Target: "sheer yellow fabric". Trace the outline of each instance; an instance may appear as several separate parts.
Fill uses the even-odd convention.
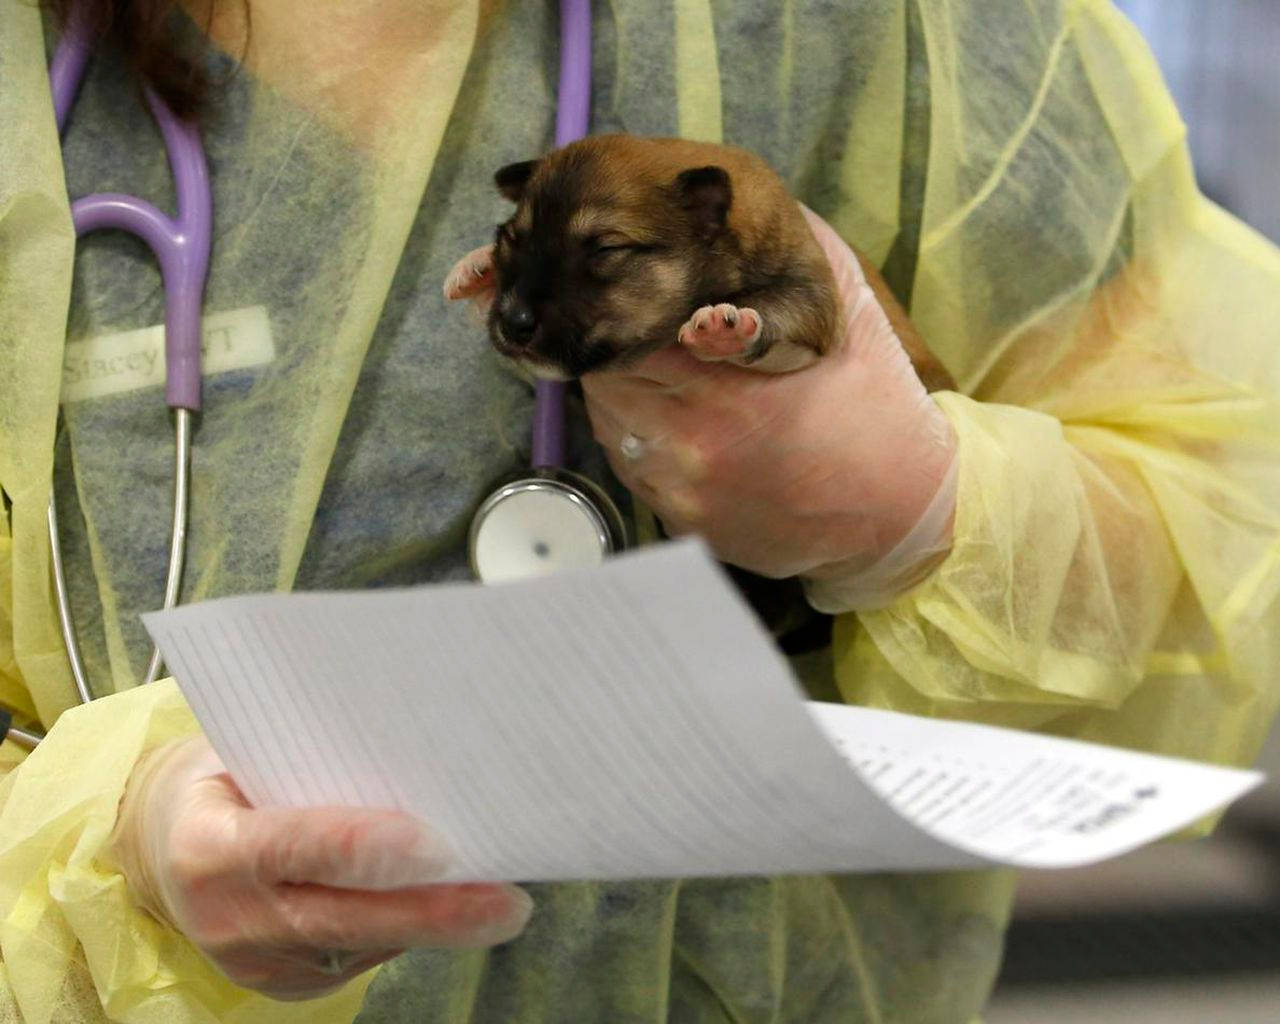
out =
[[[960,435],[961,473],[954,553],[924,586],[883,612],[840,625],[841,688],[848,699],[924,713],[978,719],[1231,764],[1249,764],[1266,734],[1277,705],[1280,455],[1280,265],[1275,248],[1204,200],[1195,190],[1180,123],[1153,65],[1127,23],[1081,4],[1045,44],[1044,77],[1029,112],[978,90],[980,53],[956,52],[952,72],[972,87],[957,99],[1002,129],[996,138],[965,136],[982,174],[967,175],[967,161],[932,165],[914,315],[971,397],[939,397]],[[1127,176],[1110,178],[1104,164],[1071,177],[1073,222],[1057,228],[1096,241],[1091,251],[1081,247],[1078,277],[1059,282],[1052,303],[1013,314],[973,302],[974,276],[959,269],[981,265],[980,279],[1017,292],[1042,266],[1033,249],[1062,245],[1055,233],[991,248],[986,207],[998,201],[1009,167],[1026,158],[1032,134],[1053,123],[1068,131],[1077,115],[1074,80],[1088,84]],[[1059,153],[1042,173],[1066,175]],[[957,108],[943,123],[975,121]]]
[[[0,1020],[46,1021],[102,1019],[156,1022],[191,1021],[349,1021],[360,1007],[368,976],[326,999],[287,1005],[241,989],[220,976],[195,950],[134,906],[106,851],[123,785],[142,750],[198,728],[171,680],[66,711],[76,703],[50,593],[48,541],[41,538],[53,456],[74,242],[63,166],[50,102],[41,16],[34,5],[6,0],[0,4],[0,115],[7,158],[0,169],[0,482],[11,507],[0,523],[0,702],[55,727],[40,748],[0,782],[0,940],[9,995],[0,1004]],[[286,586],[302,555],[311,516],[297,504],[314,507],[354,381],[456,96],[476,30],[478,4],[412,3],[393,9],[382,3],[333,5],[325,10],[282,4],[255,6],[254,43],[246,66],[288,69],[281,81],[265,74],[263,83],[286,94],[291,116],[284,125],[262,116],[252,142],[278,153],[285,130],[301,135],[315,120],[347,139],[355,152],[382,158],[361,164],[381,202],[358,244],[365,248],[339,316],[318,283],[310,296],[295,296],[326,340],[309,354],[312,385],[289,397],[279,385],[258,400],[285,406],[276,421],[292,420],[296,478],[271,514],[279,517],[277,581]],[[117,564],[102,579],[106,651],[87,651],[95,677],[127,690],[135,680],[118,622],[126,617],[107,581],[133,570]],[[376,29],[381,57],[345,44]],[[93,562],[111,557],[94,542],[95,523],[88,523]],[[22,760],[12,744],[3,745],[4,768]],[[234,38],[239,27],[230,17],[216,25]],[[313,37],[294,30],[302,20],[319,30]],[[130,182],[121,189],[147,195],[145,183]],[[409,94],[432,96],[432,103],[406,103]],[[159,420],[157,440],[170,433]],[[137,104],[126,86],[123,101]]]

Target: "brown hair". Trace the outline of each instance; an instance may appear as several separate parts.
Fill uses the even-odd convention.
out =
[[[60,31],[64,31],[73,14],[85,21],[89,37],[95,45],[107,45],[120,54],[138,84],[150,86],[180,118],[191,119],[198,116],[208,96],[211,83],[199,59],[200,54],[181,44],[172,27],[171,16],[177,6],[176,0],[41,0],[43,6],[51,12]]]

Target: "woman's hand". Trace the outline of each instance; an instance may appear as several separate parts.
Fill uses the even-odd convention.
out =
[[[250,807],[203,736],[166,744],[146,756],[134,770],[121,806],[112,849],[131,887],[148,910],[183,933],[235,982],[277,998],[298,999],[319,995],[411,946],[476,947],[506,942],[521,931],[533,907],[527,895],[515,887],[495,884],[434,885],[449,859],[440,842],[414,818],[397,812],[343,808],[294,810]]]
[[[582,382],[595,435],[619,478],[653,509],[672,533],[701,533],[722,560],[770,577],[803,576],[810,601],[821,610],[835,612],[883,606],[923,579],[950,549],[956,487],[954,434],[948,420],[929,397],[854,253],[824,221],[806,209],[804,213],[833,270],[840,304],[842,339],[830,354],[796,373],[767,374],[691,353],[683,339],[623,371],[588,374]],[[470,299],[483,315],[495,298],[491,246],[484,246],[461,258],[444,285],[446,299]]]
[[[653,508],[672,532],[700,532],[723,560],[771,577],[805,576],[812,601],[830,612],[884,604],[920,580],[949,549],[954,505],[955,440],[949,423],[927,394],[852,251],[823,220],[805,210],[812,229],[832,265],[842,308],[843,340],[828,356],[797,372],[774,376],[720,362],[705,362],[673,345],[625,371],[586,375],[583,384],[593,428],[619,478]]]

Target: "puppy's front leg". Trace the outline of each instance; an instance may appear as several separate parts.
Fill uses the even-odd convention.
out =
[[[796,284],[732,296],[736,302],[701,307],[679,330],[677,339],[686,350],[703,361],[727,361],[762,372],[783,373],[801,369],[822,356],[836,343],[836,322],[825,310],[831,308],[816,285]],[[955,381],[935,355],[930,351],[874,265],[857,254],[867,282],[927,391],[955,390]]]
[[[750,357],[763,334],[763,321],[759,312],[753,308],[725,303],[700,307],[679,329],[677,340],[695,357],[704,361],[741,361]]]
[[[833,343],[835,326],[822,311],[829,307],[809,289],[771,289],[766,291],[734,296],[736,303],[723,303],[699,308],[678,331],[678,342],[694,356],[705,361],[727,361],[762,372],[781,373],[797,370],[814,362]]]

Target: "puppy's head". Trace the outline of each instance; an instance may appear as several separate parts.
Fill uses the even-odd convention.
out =
[[[537,159],[508,165],[494,175],[499,191],[518,205],[512,217],[498,227],[494,252],[498,294],[489,312],[489,331],[495,348],[541,378],[571,378],[610,364],[621,365],[675,341],[678,328],[695,308],[695,297],[706,289],[710,255],[726,234],[731,195],[728,173],[716,166],[683,167],[656,141],[620,136],[594,136]]]

